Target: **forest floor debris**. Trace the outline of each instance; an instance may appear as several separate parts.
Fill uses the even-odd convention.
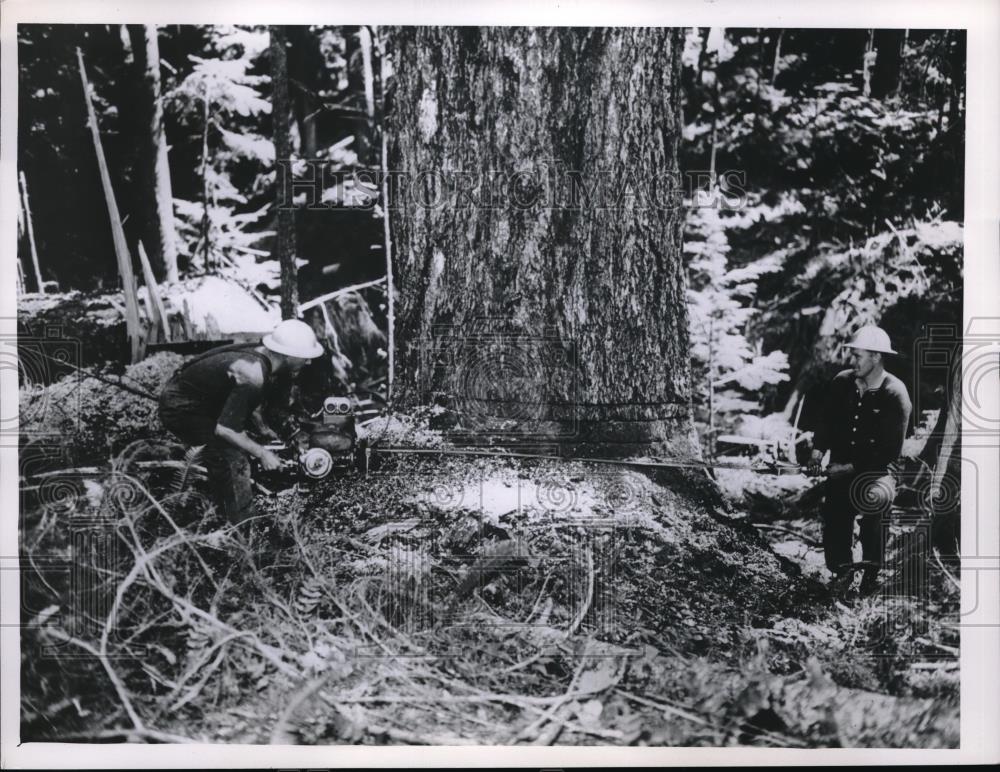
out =
[[[882,598],[838,608],[816,582],[774,553],[764,538],[636,470],[600,470],[581,462],[511,462],[493,459],[393,457],[366,477],[355,473],[257,500],[262,514],[242,532],[217,520],[199,491],[132,474],[126,461],[97,481],[104,493],[63,500],[23,533],[34,554],[63,555],[94,572],[87,599],[39,572],[29,576],[30,608],[59,607],[23,631],[24,737],[55,740],[60,733],[163,741],[172,736],[232,742],[371,743],[524,743],[827,746],[840,745],[950,747],[957,743],[957,670],[920,663],[954,663],[957,640],[932,621],[958,612],[954,595],[933,610],[903,599],[909,629],[889,628]],[[88,519],[92,522],[86,555],[56,526]],[[56,732],[46,724],[50,705],[80,703]],[[32,656],[44,644],[64,644],[55,659]]]

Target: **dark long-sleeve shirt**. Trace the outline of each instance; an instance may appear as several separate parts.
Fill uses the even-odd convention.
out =
[[[879,386],[860,392],[853,371],[849,369],[837,374],[830,383],[822,421],[815,434],[814,448],[831,451],[831,462],[852,464],[857,472],[877,472],[883,475],[891,469],[900,456],[911,409],[911,402],[905,386],[897,377],[887,373]]]
[[[165,426],[185,441],[194,444],[205,444],[213,440],[217,424],[239,432],[244,430],[247,419],[262,399],[267,382],[271,375],[271,364],[266,356],[254,350],[256,344],[236,344],[211,350],[185,363],[168,382],[160,396],[160,416]]]

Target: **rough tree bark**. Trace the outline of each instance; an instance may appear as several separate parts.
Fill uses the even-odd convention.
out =
[[[164,131],[157,29],[155,25],[127,25],[136,66],[142,73],[144,87],[137,110],[145,126],[144,140],[138,154],[139,205],[143,213],[142,241],[146,247],[157,278],[169,282],[177,282],[178,274],[172,192],[167,145]]]
[[[410,28],[391,30],[395,80],[387,115],[390,217],[399,300],[396,329],[399,396],[403,403],[442,401],[459,413],[460,428],[483,428],[484,435],[513,422],[515,437],[561,441],[575,452],[687,452],[694,450],[690,419],[690,377],[684,271],[681,258],[681,190],[677,184],[682,33],[672,29]]]
[[[276,231],[272,258],[279,262],[281,287],[281,310],[283,319],[296,318],[298,303],[298,283],[295,256],[294,208],[282,205],[286,200],[281,188],[283,179],[291,174],[290,164],[291,146],[289,131],[289,105],[286,35],[283,25],[270,26],[270,52],[271,58],[273,139],[277,169],[276,202]]]
[[[956,563],[960,550],[961,528],[961,508],[962,442],[961,438],[962,420],[962,388],[961,347],[953,351],[954,362],[946,402],[919,456],[931,469],[930,482],[932,514],[931,541],[943,560],[952,564]]]

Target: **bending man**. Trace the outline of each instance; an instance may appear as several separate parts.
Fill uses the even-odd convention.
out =
[[[860,329],[848,347],[852,349],[852,368],[841,372],[831,381],[823,419],[815,437],[812,464],[817,468],[826,450],[830,451],[827,491],[822,513],[824,551],[827,568],[834,573],[833,588],[838,592],[845,591],[852,577],[854,524],[856,516],[861,515],[861,540],[863,560],[866,564],[861,586],[861,594],[870,594],[878,588],[878,573],[883,561],[882,523],[895,497],[895,466],[900,456],[911,409],[911,402],[905,386],[897,377],[884,371],[883,356],[895,353],[886,332],[877,326],[867,326]]]
[[[277,456],[246,435],[245,426],[276,375],[286,371],[294,376],[310,360],[324,353],[311,327],[299,320],[284,320],[258,344],[249,343],[230,345],[213,349],[189,361],[176,371],[161,393],[159,403],[159,415],[164,426],[190,446],[203,446],[202,459],[207,469],[217,506],[230,521],[238,523],[253,515],[252,485],[250,476],[249,455],[257,458],[265,470],[277,469],[281,462]]]

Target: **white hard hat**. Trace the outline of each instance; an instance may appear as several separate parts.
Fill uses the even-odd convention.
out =
[[[894,354],[898,353],[893,350],[889,336],[882,328],[874,325],[868,325],[860,328],[855,335],[854,339],[846,347],[865,350],[882,353]]]
[[[310,359],[323,355],[323,349],[318,341],[312,328],[304,322],[293,319],[288,319],[279,323],[271,333],[264,336],[261,341],[265,347],[274,352],[298,358]]]

